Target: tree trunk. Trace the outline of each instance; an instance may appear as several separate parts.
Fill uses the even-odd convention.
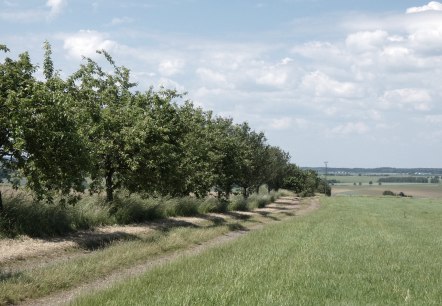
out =
[[[248,198],[248,194],[247,187],[243,187],[243,196],[246,200]]]
[[[3,211],[3,207],[2,196],[2,194],[0,190],[0,213],[4,212]]]
[[[106,174],[106,202],[112,202],[114,198],[113,195],[114,188],[113,183],[113,175],[114,171],[113,170],[109,170]]]

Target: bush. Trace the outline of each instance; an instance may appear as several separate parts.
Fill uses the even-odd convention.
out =
[[[229,201],[212,197],[201,199],[191,197],[175,198],[145,198],[138,195],[121,194],[117,195],[112,203],[106,203],[104,198],[97,195],[85,197],[73,206],[65,206],[43,203],[35,203],[24,193],[15,193],[3,196],[4,209],[0,217],[0,236],[11,237],[24,234],[33,237],[43,237],[63,235],[76,230],[87,229],[99,226],[114,224],[129,224],[173,216],[192,216],[200,213],[223,212],[230,210],[246,211],[263,207],[280,197],[294,194],[285,190],[272,191],[268,193],[262,189],[260,194],[252,194],[248,199],[244,199],[242,195],[232,196]]]
[[[198,211],[203,214],[208,213],[213,213],[217,212],[219,213],[227,211],[227,209],[229,202],[223,199],[219,199],[214,197],[207,197],[200,205]]]
[[[265,195],[259,194],[254,193],[256,194],[252,194],[247,200],[247,204],[248,210],[252,210],[258,208],[262,208],[266,206],[268,204],[272,202],[271,198],[273,198],[269,195]]]
[[[241,195],[234,195],[230,197],[230,202],[228,206],[228,210],[239,211],[248,211],[249,209],[248,210],[247,200]]]
[[[395,196],[397,195],[393,192],[389,190],[385,190],[387,191],[384,191],[382,195],[385,196]]]
[[[10,198],[5,196],[3,199],[4,209],[2,213],[0,225],[0,231],[6,236],[14,236],[24,234],[34,237],[52,236],[65,234],[75,229],[73,222],[72,213],[69,209],[60,206],[43,203],[36,204],[25,196],[20,194]]]
[[[111,214],[115,219],[117,224],[127,224],[147,221],[148,220],[152,220],[164,217],[165,213],[161,206],[161,200],[152,198],[142,199],[136,196],[132,196],[130,197],[116,197],[111,204]],[[105,205],[110,205],[106,203]]]
[[[199,199],[191,197],[183,197],[181,198],[172,198],[168,200],[167,201],[168,205],[166,206],[168,207],[166,216],[193,216],[198,214],[199,212],[199,207],[202,201]]]

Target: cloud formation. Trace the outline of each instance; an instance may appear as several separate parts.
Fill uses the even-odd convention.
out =
[[[425,5],[409,8],[399,7],[396,12],[341,12],[283,22],[271,21],[276,31],[231,34],[227,28],[213,36],[210,29],[202,30],[196,34],[183,25],[182,33],[172,32],[178,24],[169,23],[169,27],[152,29],[144,24],[141,15],[131,13],[145,8],[136,3],[105,2],[115,10],[92,25],[81,25],[84,30],[61,30],[53,35],[60,38],[69,64],[74,68],[83,56],[96,58],[96,49],[105,49],[110,52],[118,64],[130,68],[141,90],[161,85],[189,92],[188,98],[203,108],[213,110],[215,114],[231,116],[238,122],[246,120],[255,128],[273,133],[272,143],[286,148],[298,153],[295,144],[314,139],[316,144],[324,145],[328,141],[333,142],[331,148],[348,145],[363,139],[359,144],[361,148],[382,140],[391,144],[392,150],[411,138],[415,147],[426,147],[422,136],[430,126],[440,123],[442,114],[442,94],[439,89],[442,75],[442,4],[434,1]],[[43,0],[41,6],[31,9],[9,2],[0,13],[0,19],[17,20],[47,20],[60,15],[67,4],[66,0]],[[147,10],[152,14],[157,12],[158,3]],[[311,160],[310,153],[297,158]],[[188,1],[186,8],[197,4],[193,1]],[[277,4],[266,5],[267,11]],[[97,16],[101,10],[92,11]]]
[[[115,41],[107,39],[105,34],[97,31],[91,30],[81,30],[76,33],[67,35],[64,38],[64,42],[63,46],[67,53],[69,57],[77,59],[81,59],[83,57],[96,57],[96,50],[104,49],[107,51],[112,53],[118,45]]]
[[[6,1],[3,2],[5,8],[0,11],[0,20],[7,21],[13,23],[27,23],[36,22],[49,21],[53,19],[59,15],[67,4],[67,0],[47,0],[46,5],[49,9],[48,11],[41,7],[29,8],[26,3],[22,3]]]
[[[67,0],[47,0],[46,5],[47,6],[50,8],[49,17],[52,18],[60,14],[65,6],[67,5]]]
[[[436,1],[431,1],[426,5],[419,7],[412,7],[407,9],[406,12],[406,13],[410,14],[414,13],[418,13],[428,11],[442,11],[442,4]]]

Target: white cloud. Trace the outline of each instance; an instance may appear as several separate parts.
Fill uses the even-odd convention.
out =
[[[0,20],[3,20],[11,22],[21,22],[26,23],[43,21],[52,19],[59,15],[67,4],[67,0],[47,0],[46,5],[50,9],[49,12],[43,8],[39,8],[25,9],[20,7],[18,3],[14,3],[7,1],[3,2],[9,8],[0,12]]]
[[[5,10],[7,11],[0,12],[0,19],[3,20],[11,22],[23,22],[25,23],[30,22],[34,22],[39,21],[46,18],[45,17],[46,15],[44,11],[40,10],[22,10],[18,11],[14,10]]]
[[[407,14],[424,12],[427,11],[442,11],[442,4],[436,1],[431,1],[426,5],[418,7],[412,7],[407,9],[406,12]]]
[[[347,36],[346,41],[346,45],[349,49],[361,52],[367,51],[371,51],[379,48],[384,45],[388,38],[388,33],[380,30],[374,31],[365,31],[361,32],[353,33]]]
[[[201,83],[207,83],[221,87],[233,88],[233,86],[232,85],[228,83],[227,78],[225,75],[219,72],[211,70],[211,69],[201,67],[196,69],[196,73],[200,79]]]
[[[355,134],[364,134],[370,131],[370,128],[363,122],[350,122],[334,127],[331,131],[332,134],[344,135]]]
[[[133,19],[128,17],[124,17],[120,18],[116,17],[112,19],[111,24],[112,25],[116,26],[117,25],[125,24],[133,22]]]
[[[426,27],[415,31],[409,35],[410,44],[415,50],[426,53],[432,55],[442,55],[442,19],[440,25],[434,25],[430,27]]]
[[[172,76],[181,72],[185,64],[183,60],[175,58],[173,59],[165,59],[161,61],[158,67],[158,71],[164,76]]]
[[[349,82],[340,82],[319,71],[315,71],[308,74],[303,78],[301,86],[306,90],[311,92],[317,97],[331,97],[352,98],[360,96],[360,91],[357,85],[353,83]]]
[[[46,4],[50,9],[49,17],[51,18],[55,17],[61,13],[63,9],[67,4],[67,1],[65,0],[47,0]]]
[[[270,67],[266,69],[265,69],[258,74],[260,74],[256,79],[256,83],[261,85],[265,85],[279,87],[285,85],[287,81],[288,77],[288,73],[282,69],[278,69],[278,67]]]
[[[315,61],[332,61],[339,64],[347,61],[348,55],[344,49],[332,43],[328,42],[313,41],[298,45],[294,46],[291,50],[293,53],[298,54]]]
[[[423,111],[427,111],[431,109],[431,103],[432,99],[430,94],[424,89],[406,88],[398,89],[387,91],[384,94],[380,99],[380,107],[384,109],[392,109],[394,108],[399,109],[412,110]]]
[[[185,92],[185,87],[177,82],[171,79],[167,78],[160,78],[157,84],[158,87],[162,87],[175,89],[180,92]]]
[[[431,124],[435,124],[439,125],[442,124],[442,115],[426,115],[424,119],[426,123]]]
[[[293,120],[293,119],[289,117],[283,117],[281,118],[276,118],[271,120],[269,124],[269,127],[274,130],[282,130],[289,129],[291,126],[292,128]]]
[[[68,56],[74,58],[79,59],[83,56],[88,57],[96,57],[96,50],[104,49],[107,51],[111,51],[119,45],[114,41],[105,38],[108,35],[92,30],[81,30],[75,34],[67,35],[64,39],[64,43],[63,48],[68,52]]]

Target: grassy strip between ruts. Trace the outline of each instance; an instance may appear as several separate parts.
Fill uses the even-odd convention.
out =
[[[114,243],[84,256],[58,262],[29,270],[10,273],[0,271],[0,305],[16,303],[26,299],[33,299],[78,286],[86,282],[96,280],[120,269],[134,266],[147,260],[154,259],[180,249],[184,249],[192,245],[204,242],[234,230],[245,229],[254,225],[287,218],[283,210],[281,213],[277,213],[265,215],[255,214],[250,216],[232,213],[224,219],[210,218],[204,222],[197,225],[190,224],[176,227],[171,229],[167,227],[161,227],[147,234],[125,238],[129,240]]]
[[[183,259],[166,266],[157,268],[141,276],[94,295],[82,297],[76,300],[75,305],[292,305],[324,304],[355,305],[367,304],[378,305],[403,304],[424,305],[442,305],[442,224],[442,204],[435,200],[362,197],[339,197],[323,199],[321,209],[315,214],[272,225],[243,237],[229,244],[213,249],[194,257]]]

